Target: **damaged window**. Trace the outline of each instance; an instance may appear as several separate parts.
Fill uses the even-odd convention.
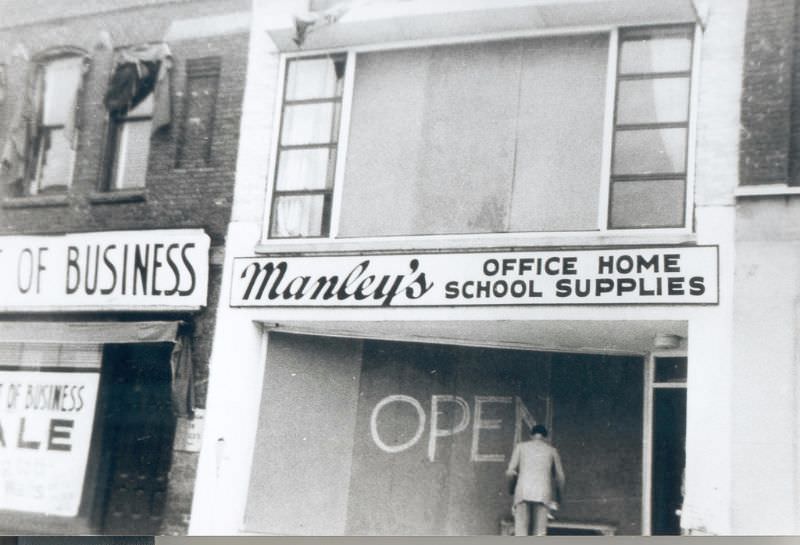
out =
[[[110,123],[107,150],[107,165],[106,186],[107,190],[119,190],[145,187],[151,135],[171,122],[171,110],[169,80],[169,72],[171,68],[171,57],[168,48],[162,44],[135,47],[118,51],[114,69],[104,101],[109,114]]]
[[[75,104],[81,79],[83,59],[79,55],[51,60],[41,68],[37,76],[36,89],[40,107],[37,137],[34,144],[33,171],[31,193],[64,190],[70,185],[73,152],[72,131],[68,125],[75,109]]]

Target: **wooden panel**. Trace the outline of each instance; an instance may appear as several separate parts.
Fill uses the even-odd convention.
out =
[[[553,408],[552,440],[560,451],[567,478],[566,492],[562,508],[557,514],[558,519],[608,523],[616,526],[618,535],[641,534],[641,496],[643,405],[643,363],[641,358],[629,357],[609,357],[585,355],[554,355],[552,380]]]
[[[110,534],[153,535],[159,532],[163,518],[175,423],[171,403],[169,360],[172,344],[158,344],[109,346],[106,351],[107,363],[105,371],[110,374],[105,430],[106,450],[110,456],[110,473],[102,532]]]
[[[286,534],[319,535],[336,535],[344,532],[350,465],[361,359],[361,341],[271,333],[269,341],[261,408],[245,522],[247,531]]]
[[[382,343],[365,343],[364,364],[361,382],[348,515],[348,533],[382,535],[473,535],[498,533],[501,519],[509,514],[511,498],[506,489],[504,474],[513,445],[518,397],[523,395],[527,410],[540,420],[546,420],[549,356],[525,352],[468,349],[443,346]],[[417,442],[402,452],[391,453],[379,448],[370,429],[370,419],[377,405],[386,397],[399,394],[415,399],[427,417],[424,432]],[[420,418],[409,403],[397,402],[378,412],[378,433],[381,440],[393,446],[412,439]],[[432,439],[434,395],[458,396],[465,401],[470,411],[464,420],[463,407],[453,402],[438,401],[437,429],[457,433]],[[498,429],[475,429],[476,404],[481,404],[481,421],[496,420]]]

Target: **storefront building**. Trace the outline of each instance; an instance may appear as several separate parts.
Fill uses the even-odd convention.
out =
[[[235,189],[212,352],[208,404],[190,525],[192,534],[409,535],[479,535],[504,533],[512,506],[503,475],[513,447],[534,423],[546,423],[563,460],[568,487],[550,533],[664,534],[736,532],[731,495],[733,291],[734,193],[737,183],[739,120],[746,2],[742,1],[617,1],[355,2],[347,9],[313,1],[316,14],[306,14],[307,2],[255,1]]]
[[[800,107],[800,46],[798,30],[800,19],[797,2],[759,1],[749,2],[743,83],[740,184],[736,191],[736,297],[733,393],[737,402],[734,406],[737,430],[734,440],[732,464],[740,479],[734,483],[734,512],[743,534],[800,534],[800,460],[797,445],[800,439],[798,393],[798,317],[797,294],[799,226],[797,212],[800,205],[800,142],[797,138]],[[766,502],[772,506],[767,510],[752,510],[751,504]]]
[[[187,532],[203,416],[210,344],[219,289],[225,228],[229,219],[249,29],[249,3],[230,1],[176,2],[118,1],[50,5],[46,3],[20,3],[5,10],[0,34],[0,140],[2,146],[2,196],[0,214],[0,534],[179,534]]]

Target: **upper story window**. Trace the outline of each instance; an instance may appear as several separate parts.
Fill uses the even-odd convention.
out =
[[[78,121],[77,116],[83,78],[89,67],[88,57],[71,48],[59,48],[56,52],[51,51],[31,63],[13,112],[2,154],[3,178],[14,186],[13,192],[18,195],[34,195],[41,192],[65,191],[71,182]]]
[[[689,106],[693,27],[684,26],[620,31],[618,41],[607,33],[528,38],[401,49],[366,50],[337,55],[287,57],[280,129],[272,184],[268,234],[271,239],[311,237],[347,238],[537,232],[588,232],[614,229],[686,227],[687,205]]]
[[[689,28],[651,30],[639,30],[622,33],[618,63],[614,148],[612,166],[609,223],[609,228],[682,227],[686,221],[687,144],[690,107],[690,90],[692,62],[692,34]]]
[[[30,190],[31,194],[55,190],[65,190],[70,185],[72,171],[76,102],[82,76],[83,58],[79,56],[70,56],[50,60],[42,65],[37,78],[36,99],[40,106],[31,164],[31,185]]]
[[[151,134],[171,123],[171,106],[170,73],[172,63],[170,51],[165,44],[139,46],[118,51],[116,55],[115,66],[104,101],[109,113],[109,129],[106,150],[106,190],[119,190],[145,187],[150,147]]]
[[[333,184],[336,160],[345,63],[345,56],[322,57],[291,59],[287,63],[282,115],[272,207],[270,235],[275,238],[298,237],[326,237],[330,231]]]

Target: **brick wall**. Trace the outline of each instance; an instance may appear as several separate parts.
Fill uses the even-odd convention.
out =
[[[793,77],[793,67],[800,64],[800,56],[796,52],[799,43],[796,16],[797,8],[795,0],[750,0],[746,35],[744,76],[743,81],[741,152],[740,163],[742,184],[785,183],[798,183],[797,172],[800,167],[800,146],[797,141],[800,134],[800,120],[792,118],[792,104],[800,104],[800,82],[797,75]]]
[[[5,100],[0,103],[0,146],[6,141],[10,119],[24,92],[24,80],[27,63],[12,53],[22,45],[31,56],[56,46],[75,46],[87,51],[93,61],[85,81],[79,117],[80,132],[72,181],[65,199],[41,207],[42,198],[12,199],[9,187],[0,189],[0,235],[64,233],[88,231],[186,228],[202,228],[211,236],[212,256],[220,256],[230,215],[235,173],[240,118],[249,43],[247,13],[250,8],[250,0],[209,0],[161,2],[146,0],[133,7],[134,1],[118,1],[112,3],[82,2],[84,14],[93,9],[95,13],[73,18],[74,9],[58,19],[0,28],[0,62],[7,67],[8,87]],[[99,202],[95,197],[103,183],[107,117],[102,102],[112,70],[113,50],[96,46],[102,31],[110,33],[114,48],[164,40],[170,32],[178,37],[167,41],[174,59],[172,79],[173,121],[169,128],[152,136],[144,200]],[[183,116],[187,60],[217,56],[220,60],[220,75],[213,125],[213,137],[209,164],[193,168],[176,168],[176,154]],[[175,449],[170,476],[167,505],[162,534],[186,534],[198,455]],[[220,257],[211,260],[208,305],[202,312],[184,318],[194,322],[195,340],[194,344],[196,397],[199,407],[205,407],[208,366],[222,270]],[[12,4],[19,10],[24,1],[0,3],[0,12]],[[175,24],[188,19],[193,20],[174,33]]]

